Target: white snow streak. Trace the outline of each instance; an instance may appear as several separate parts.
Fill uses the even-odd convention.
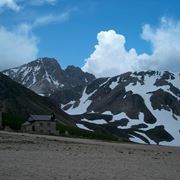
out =
[[[119,78],[118,76],[117,81],[114,82],[114,81],[111,83],[109,87],[113,90],[117,85],[119,85],[118,81],[119,83],[119,80],[120,76]]]
[[[108,124],[107,123],[104,119],[94,120],[90,120],[83,118],[85,119],[80,120],[83,121],[88,122],[94,124],[102,124],[100,125],[104,124]]]
[[[85,129],[83,130],[94,131],[88,128],[82,124],[77,124],[79,123],[76,124],[78,128]]]
[[[82,96],[80,100],[79,106],[75,108],[72,107],[66,111],[68,114],[73,114],[71,115],[76,114],[83,114],[83,113],[87,112],[87,108],[88,108],[92,101],[88,99],[94,92],[92,92],[92,93],[88,95],[87,93],[86,95],[86,87],[83,92]]]

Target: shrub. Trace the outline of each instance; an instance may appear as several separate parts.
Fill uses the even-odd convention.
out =
[[[60,135],[65,135],[65,132],[68,132],[69,136],[74,137],[86,138],[93,139],[105,140],[112,141],[117,141],[118,139],[119,138],[110,135],[106,135],[93,132],[85,130],[80,129],[75,127],[66,126],[61,124],[59,124],[57,128],[59,131]]]
[[[10,113],[2,113],[2,125],[3,127],[8,126],[12,129],[15,130],[19,130],[21,129],[21,125],[25,122],[25,119],[18,115],[17,115]]]

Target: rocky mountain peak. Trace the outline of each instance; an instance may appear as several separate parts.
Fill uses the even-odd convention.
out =
[[[78,67],[73,66],[75,65],[71,65],[67,66],[68,67],[64,70],[67,71],[79,71],[80,73],[81,69]]]
[[[72,66],[68,66],[65,70],[66,77],[69,82],[70,82],[71,86],[75,87],[76,86],[83,85],[83,86],[88,84],[88,83],[93,81],[94,79],[95,81],[95,76],[89,73],[85,72],[84,72],[78,67],[77,67],[70,65]]]
[[[81,85],[84,86],[88,84],[90,82],[96,78],[92,75],[88,73],[84,73],[81,69],[73,66],[69,66],[66,70],[63,70],[56,59],[52,58],[44,57],[43,58],[39,58],[33,61],[18,67],[13,68],[9,69],[3,71],[4,74],[8,76],[12,79],[28,88],[29,88],[38,94],[48,96],[54,92],[55,90],[64,88],[68,88]]]

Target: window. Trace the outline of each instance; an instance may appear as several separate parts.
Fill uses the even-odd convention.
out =
[[[32,131],[35,131],[35,126],[33,124],[32,129]]]
[[[44,126],[43,125],[42,121],[41,123],[39,123],[40,126]]]
[[[52,123],[47,123],[47,126],[50,126],[51,124]]]

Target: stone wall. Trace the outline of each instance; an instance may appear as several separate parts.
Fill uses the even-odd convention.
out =
[[[36,121],[34,122],[29,125],[23,127],[23,131],[26,132],[32,133],[43,134],[55,134],[53,135],[57,134],[56,129],[56,122],[54,121]]]
[[[0,129],[2,129],[2,112],[0,112]]]

